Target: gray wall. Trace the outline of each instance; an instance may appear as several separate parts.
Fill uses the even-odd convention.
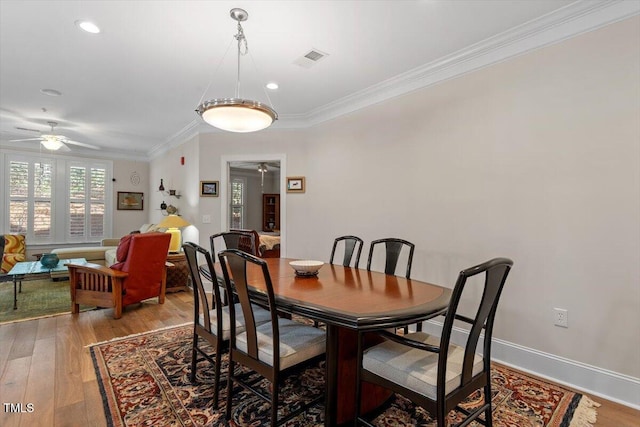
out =
[[[286,175],[306,177],[307,193],[287,195],[287,256],[328,260],[333,237],[355,233],[366,241],[395,235],[415,242],[414,278],[452,287],[459,270],[495,256],[509,256],[516,262],[496,318],[495,337],[542,353],[640,378],[640,340],[637,329],[640,321],[640,53],[636,46],[640,35],[640,18],[636,17],[432,87],[416,91],[308,129],[284,131],[274,129],[253,134],[203,134],[186,144],[184,149],[199,151],[199,178],[220,180],[220,157],[239,154],[287,153]],[[553,326],[553,307],[569,309],[569,329]],[[220,199],[201,199],[197,212],[220,213]],[[216,220],[213,224],[195,223],[201,240],[221,228]],[[163,160],[154,160],[151,173]]]

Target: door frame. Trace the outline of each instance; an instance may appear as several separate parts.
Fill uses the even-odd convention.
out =
[[[235,162],[257,162],[280,161],[280,235],[281,239],[280,246],[281,257],[286,257],[287,228],[286,211],[286,154],[248,154],[246,155],[225,155],[221,156],[221,176],[220,189],[221,213],[220,222],[221,230],[229,230],[229,199],[231,191],[230,186],[230,163]]]

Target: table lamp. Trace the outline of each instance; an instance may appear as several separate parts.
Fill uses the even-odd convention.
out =
[[[181,245],[181,233],[180,228],[185,227],[191,225],[191,224],[178,215],[167,215],[157,226],[160,228],[167,228],[166,232],[171,234],[171,239],[169,247],[169,252],[179,252]]]

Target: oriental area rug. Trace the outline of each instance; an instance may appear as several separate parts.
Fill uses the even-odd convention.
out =
[[[213,387],[213,366],[204,360],[198,364],[196,385],[189,382],[192,336],[192,325],[183,325],[91,345],[90,349],[103,400],[108,426],[260,426],[269,424],[269,405],[240,387],[234,389],[232,420],[225,420],[226,387],[221,387],[218,410],[212,409]],[[493,398],[493,426],[500,427],[586,427],[595,424],[597,403],[585,396],[501,366],[494,366],[492,370]],[[281,387],[280,417],[289,412],[301,399],[305,400],[324,392],[324,369],[322,361],[292,374]],[[407,400],[396,395],[383,407],[374,424],[382,426],[414,426],[435,427],[435,422],[427,412],[416,407]],[[318,405],[286,423],[288,427],[323,426],[324,406]],[[471,407],[483,401],[480,390],[466,402],[465,406]],[[453,412],[449,414],[450,427],[461,421],[464,417]],[[226,358],[223,358],[223,377],[226,369]]]

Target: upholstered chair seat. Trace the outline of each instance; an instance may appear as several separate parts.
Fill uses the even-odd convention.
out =
[[[300,323],[284,318],[278,318],[280,368],[283,370],[325,353],[326,346],[325,339],[325,333],[323,330],[314,328],[301,328]],[[274,353],[274,348],[273,329],[271,323],[266,323],[256,327],[258,350],[258,360],[273,367]],[[247,352],[247,333],[243,332],[236,335],[236,341],[237,347],[240,351]]]
[[[438,354],[416,349],[407,350],[407,346],[391,341],[387,341],[364,352],[363,357],[363,367],[373,373],[415,392],[436,400],[437,393]],[[450,343],[448,352],[445,389],[445,395],[460,386],[463,360],[464,356],[464,348]],[[429,335],[423,332],[405,334],[405,338],[434,346],[440,346],[440,337]],[[483,359],[481,355],[475,354],[473,361],[472,375],[476,375],[483,370]]]
[[[225,341],[229,340],[231,326],[230,323],[229,306],[225,306],[221,308],[222,327],[221,328],[222,334],[221,338]],[[254,314],[256,323],[260,324],[268,322],[271,320],[270,312],[258,306],[254,305]],[[236,330],[244,331],[244,317],[239,303],[236,303]],[[210,326],[210,331],[218,331],[218,320],[215,309],[209,310]],[[204,314],[199,315],[200,324],[205,324],[206,320]]]

